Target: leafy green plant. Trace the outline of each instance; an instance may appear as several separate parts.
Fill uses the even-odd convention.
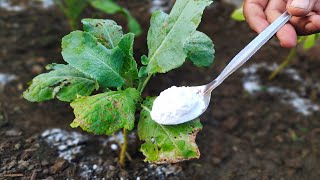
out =
[[[244,21],[245,19],[243,12],[243,7],[241,7],[233,11],[232,15],[231,13],[231,17],[233,20],[240,21]]]
[[[128,27],[130,31],[136,35],[140,35],[142,32],[142,30],[139,24],[136,19],[132,16],[128,10],[120,6],[112,0],[54,0],[55,2],[68,19],[70,27],[74,30],[78,28],[78,24],[79,18],[81,14],[86,7],[90,6],[103,12],[109,14],[113,14],[120,13],[124,15],[127,19],[128,21]]]
[[[155,97],[142,98],[142,93],[151,77],[159,73],[165,73],[181,66],[187,59],[200,68],[213,64],[214,54],[214,46],[210,38],[203,33],[196,30],[200,22],[205,7],[211,4],[212,0],[177,0],[170,14],[159,11],[153,13],[147,39],[149,54],[141,57],[142,66],[139,71],[133,53],[134,33],[123,34],[121,27],[111,20],[87,19],[82,20],[84,31],[73,31],[62,39],[62,55],[67,64],[54,64],[47,66],[49,72],[36,76],[22,96],[32,102],[40,102],[56,98],[62,101],[71,102],[71,106],[74,110],[75,118],[71,124],[73,128],[80,127],[85,131],[99,135],[111,135],[123,128],[124,140],[120,154],[120,164],[124,166],[127,144],[127,133],[134,128],[136,115],[140,114],[137,131],[140,139],[145,142],[141,147],[141,151],[146,157],[145,161],[156,163],[168,163],[191,159],[200,157],[200,153],[195,141],[196,136],[202,127],[199,119],[184,124],[173,126],[166,126],[158,124],[151,119],[150,113]]]
[[[307,51],[316,45],[317,40],[320,39],[320,33],[316,34],[314,34],[306,36],[300,36],[298,40],[297,46],[291,49],[288,55],[285,59],[279,66],[276,70],[271,73],[269,77],[270,80],[277,76],[282,69],[283,69],[290,64],[291,61],[296,58],[298,52],[298,48],[301,47],[305,51]],[[237,9],[231,14],[231,18],[234,20],[239,21],[244,21],[245,19],[244,15],[243,14],[243,8],[241,7]]]

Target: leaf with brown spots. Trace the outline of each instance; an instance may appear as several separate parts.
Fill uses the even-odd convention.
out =
[[[125,128],[129,130],[133,129],[134,125],[136,106],[137,102],[140,101],[140,93],[136,89],[130,88],[123,91],[112,91],[87,97],[80,97],[70,104],[74,110],[75,120],[72,122],[71,127],[75,128],[80,126],[85,131],[100,135],[105,134],[109,135],[113,133],[122,128]]]
[[[145,161],[146,161],[158,164],[169,163],[174,163],[182,161],[201,157],[200,156],[200,152],[195,142],[196,134],[203,128],[199,120],[199,119],[186,123],[178,125],[170,126],[161,125],[152,120],[150,114],[153,102],[155,98],[148,98],[144,103],[139,122],[138,127],[138,132],[139,138],[145,142],[141,147],[141,151],[146,157]]]
[[[95,36],[97,38],[109,49],[112,49],[116,47],[120,41],[123,35],[122,27],[112,20],[96,19],[84,19],[80,22],[82,22],[84,30]]]
[[[93,79],[87,76],[76,69],[69,65],[57,64],[52,64],[47,66],[47,69],[51,70],[50,72],[41,74],[34,78],[31,83],[29,87],[23,94],[24,98],[32,102],[40,102],[56,98],[60,100],[69,102],[76,98],[78,94],[79,95],[84,96],[90,95],[93,91],[99,87],[97,82]]]

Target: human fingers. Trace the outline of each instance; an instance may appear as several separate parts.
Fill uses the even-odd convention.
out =
[[[294,26],[296,30],[299,35],[308,35],[320,32],[320,15],[319,15],[315,13],[308,13],[310,14],[304,17],[293,17],[290,19],[290,23]]]
[[[264,10],[267,6],[268,2],[268,0],[245,0],[243,9],[245,18],[251,29],[252,29],[258,33],[262,32],[269,24],[269,23],[267,20],[267,18],[264,12]]]
[[[289,0],[287,4],[287,10],[290,14],[294,15],[293,16],[290,21],[291,23],[295,28],[299,35],[307,35],[320,32],[320,0]]]
[[[318,13],[319,15],[320,9],[320,0],[288,0],[286,7],[287,11],[292,15],[297,17],[301,17],[306,16],[311,12],[313,11]]]
[[[295,29],[291,24],[288,23],[282,27],[276,34],[280,42],[281,46],[285,47],[286,48],[291,48],[295,46],[296,46],[297,40],[297,35]],[[265,10],[265,12],[267,19],[270,22],[274,22],[286,9],[287,0],[270,0]]]

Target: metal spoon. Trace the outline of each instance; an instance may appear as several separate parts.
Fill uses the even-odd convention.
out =
[[[211,92],[218,86],[228,77],[246,62],[269,40],[275,35],[278,30],[288,22],[291,17],[290,13],[285,12],[271,24],[261,33],[253,40],[241,51],[234,57],[217,78],[208,84],[207,85],[190,87],[188,88],[197,89],[198,93],[202,95],[205,103],[205,107],[202,112],[198,111],[200,113],[194,113],[191,108],[188,115],[188,111],[182,115],[189,118],[184,118],[180,119],[180,117],[176,117],[176,119],[168,120],[169,121],[161,124],[169,125],[180,124],[194,119],[198,117],[205,112],[210,102],[211,96]],[[167,112],[170,113],[172,112]]]
[[[207,105],[208,108],[209,105],[211,96],[211,92],[218,86],[228,77],[245,63],[267,42],[275,35],[277,31],[287,23],[292,16],[287,12],[285,12],[271,24],[262,32],[254,39],[242,50],[234,57],[221,73],[217,78],[208,84],[203,86],[200,86],[199,89],[201,89],[204,96],[205,101]],[[203,113],[206,109],[204,109]]]

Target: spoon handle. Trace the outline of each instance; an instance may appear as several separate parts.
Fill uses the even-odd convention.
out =
[[[210,92],[218,86],[229,76],[246,62],[269,40],[275,35],[278,30],[288,22],[291,17],[291,15],[287,12],[285,12],[271,24],[253,40],[241,51],[234,57],[221,73],[215,80],[208,84],[206,88],[206,92]]]

